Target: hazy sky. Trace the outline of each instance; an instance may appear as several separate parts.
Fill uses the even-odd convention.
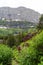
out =
[[[41,13],[43,13],[43,0],[0,0],[0,7],[5,7],[3,6],[7,7],[5,6],[12,7],[14,8],[15,7],[23,6],[37,11]]]

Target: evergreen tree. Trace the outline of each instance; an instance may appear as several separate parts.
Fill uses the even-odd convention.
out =
[[[39,23],[37,28],[40,30],[42,30],[43,28],[43,13],[39,19]]]

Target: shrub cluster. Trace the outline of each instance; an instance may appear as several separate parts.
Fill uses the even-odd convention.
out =
[[[0,44],[0,63],[2,63],[4,65],[11,65],[12,57],[13,57],[12,54],[12,49],[2,44]]]

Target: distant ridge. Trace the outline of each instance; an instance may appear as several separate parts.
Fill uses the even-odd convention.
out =
[[[0,7],[0,19],[3,18],[15,20],[20,21],[27,21],[31,22],[38,23],[40,15],[41,14],[31,9],[24,7],[13,8],[9,7]]]

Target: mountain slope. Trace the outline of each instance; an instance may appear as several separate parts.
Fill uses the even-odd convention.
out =
[[[0,10],[0,18],[12,19],[15,20],[24,21],[37,22],[38,22],[40,15],[41,14],[31,9],[23,7],[14,8],[6,7],[1,7]]]

